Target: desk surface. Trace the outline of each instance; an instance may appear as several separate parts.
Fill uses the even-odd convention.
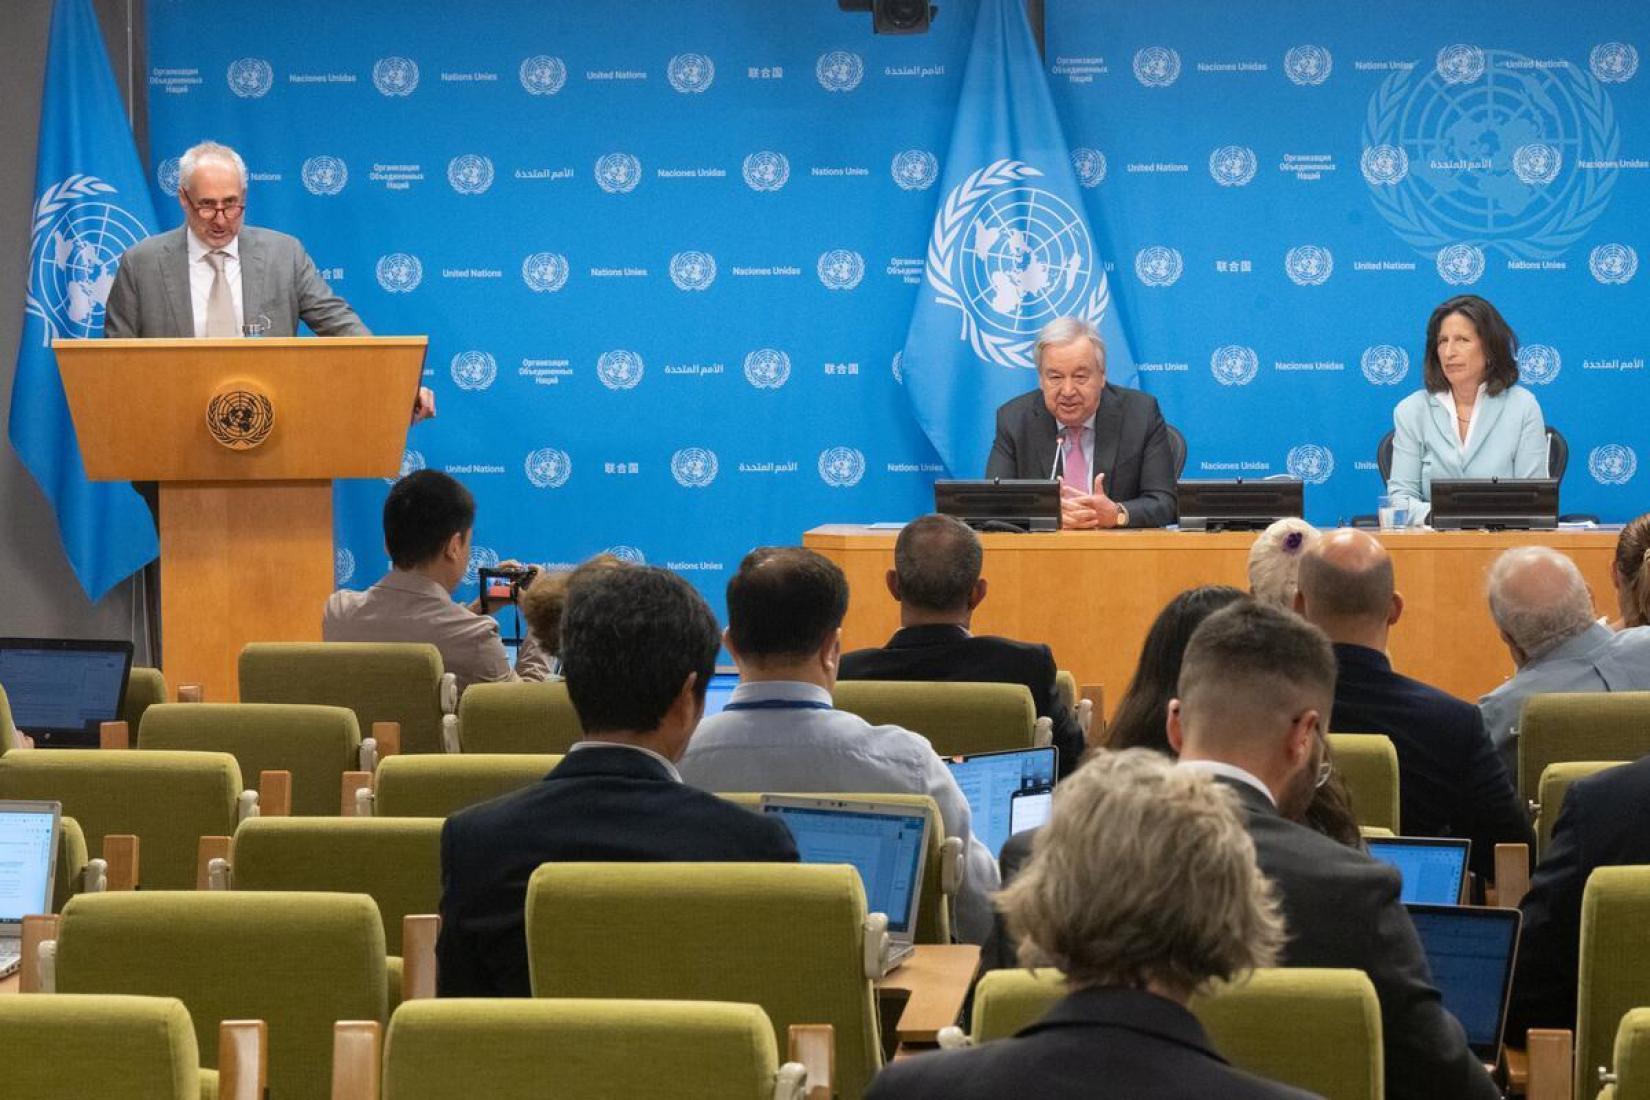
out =
[[[912,956],[899,967],[876,983],[878,990],[906,990],[910,995],[894,1029],[901,1044],[936,1044],[939,1030],[957,1023],[969,989],[978,970],[981,948],[973,945],[916,945]]]

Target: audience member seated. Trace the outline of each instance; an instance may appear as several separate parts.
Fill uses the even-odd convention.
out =
[[[1591,591],[1578,568],[1568,557],[1548,547],[1534,546],[1511,549],[1499,556],[1489,571],[1488,592],[1489,609],[1517,668],[1515,675],[1482,698],[1479,704],[1491,736],[1511,773],[1516,769],[1516,730],[1524,700],[1535,694],[1650,690],[1650,627],[1633,627],[1614,633],[1596,621]]]
[[[1616,593],[1620,618],[1611,625],[1616,629],[1650,626],[1650,512],[1629,522],[1619,534],[1612,566],[1612,582]]]
[[[1572,1028],[1576,1027],[1579,945],[1583,891],[1590,874],[1600,866],[1650,864],[1650,756],[1588,777],[1569,787],[1549,843],[1522,902],[1523,922],[1507,1025],[1508,1043],[1521,1046],[1527,1028]]]
[[[1311,1095],[1229,1067],[1187,1007],[1190,996],[1211,984],[1275,962],[1286,935],[1274,890],[1258,870],[1237,797],[1204,776],[1174,767],[1159,754],[1140,749],[1118,753],[1100,752],[1059,787],[1051,819],[1024,874],[998,900],[1020,941],[1020,960],[1027,966],[1055,966],[1066,976],[1069,992],[1040,1020],[1007,1039],[962,1051],[923,1055],[891,1063],[872,1083],[868,1100],[996,1098],[1016,1094],[1051,1100],[1104,1096],[1239,1100],[1281,1100]],[[1170,852],[1196,853],[1188,858],[1164,858]]]
[[[1247,566],[1251,594],[1260,603],[1287,610],[1293,607],[1298,583],[1298,572],[1303,554],[1320,540],[1320,532],[1301,518],[1286,517],[1271,524],[1257,537],[1250,550]]]
[[[535,644],[547,658],[553,671],[559,668],[561,622],[569,586],[592,571],[625,567],[628,563],[610,554],[604,553],[594,556],[573,569],[542,574],[520,595],[519,606]],[[559,673],[554,671],[548,678],[559,679]]]
[[[389,492],[383,511],[385,543],[393,569],[365,591],[341,589],[328,598],[323,617],[323,640],[330,642],[426,642],[440,649],[444,670],[455,675],[460,691],[475,682],[545,679],[550,671],[549,661],[531,639],[524,640],[513,668],[502,643],[497,620],[481,611],[480,602],[460,606],[451,596],[469,568],[475,508],[473,495],[455,479],[438,471],[422,469],[399,480]]]
[[[991,852],[971,833],[970,807],[952,776],[925,738],[898,726],[872,726],[858,716],[833,708],[832,697],[840,656],[840,628],[849,601],[846,577],[835,564],[808,549],[764,546],[748,553],[727,587],[728,624],[723,640],[742,677],[721,713],[707,719],[680,764],[684,781],[714,792],[926,793],[936,801],[948,836],[960,838],[965,846],[964,880],[956,902],[959,939],[982,943],[992,924],[990,897],[999,884]]]
[[[1488,735],[1479,708],[1427,684],[1396,673],[1386,653],[1390,629],[1401,617],[1405,602],[1396,590],[1391,556],[1376,538],[1361,530],[1342,529],[1327,534],[1304,554],[1300,567],[1297,606],[1303,616],[1326,633],[1333,644],[1338,670],[1330,728],[1341,733],[1385,733],[1393,742],[1398,756],[1401,833],[1416,836],[1451,836],[1471,839],[1471,869],[1487,881],[1494,878],[1494,848],[1497,843],[1534,844],[1533,832],[1507,772]]]
[[[1169,705],[1169,739],[1180,755],[1180,766],[1207,772],[1240,795],[1261,869],[1279,890],[1290,936],[1281,961],[1286,966],[1357,968],[1367,972],[1381,1003],[1386,1092],[1390,1100],[1493,1100],[1500,1092],[1467,1046],[1461,1025],[1443,1007],[1414,927],[1399,898],[1400,877],[1397,870],[1289,820],[1310,800],[1314,784],[1326,777],[1324,728],[1334,702],[1336,667],[1331,643],[1317,628],[1286,612],[1243,601],[1210,616],[1194,634],[1183,661],[1178,698]]]
[[[796,861],[798,853],[785,826],[682,783],[676,767],[698,724],[719,646],[714,614],[689,584],[663,569],[637,567],[593,572],[570,588],[561,630],[566,688],[586,734],[559,765],[534,786],[459,812],[448,819],[442,831],[442,925],[438,942],[438,988],[441,996],[530,996],[524,924],[525,893],[529,877],[540,864],[553,861]]]
[[[971,615],[987,595],[987,579],[981,575],[983,552],[976,532],[954,517],[932,514],[913,521],[902,530],[895,545],[895,565],[885,576],[889,593],[900,606],[901,627],[883,647],[858,650],[843,655],[838,678],[847,680],[959,681],[1017,683],[1029,688],[1038,717],[1051,717],[1062,775],[1074,769],[1084,746],[1083,733],[1069,707],[1062,704],[1055,690],[1056,663],[1049,646],[971,634]]]

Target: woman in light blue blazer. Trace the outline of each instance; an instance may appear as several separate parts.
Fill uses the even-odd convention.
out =
[[[1435,309],[1428,323],[1422,389],[1401,401],[1394,411],[1394,447],[1387,494],[1409,502],[1411,524],[1425,521],[1430,510],[1430,491],[1433,478],[1540,478],[1548,476],[1549,447],[1542,413],[1533,393],[1518,385],[1517,338],[1491,302],[1472,294],[1452,298]]]

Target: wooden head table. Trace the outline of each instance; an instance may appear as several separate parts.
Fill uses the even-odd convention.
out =
[[[1050,644],[1059,667],[1072,671],[1080,684],[1102,683],[1112,708],[1127,686],[1147,631],[1162,607],[1180,591],[1202,584],[1228,584],[1247,590],[1247,556],[1254,534],[1129,530],[983,535],[988,596],[974,616],[974,631]],[[1391,552],[1405,611],[1392,633],[1391,653],[1396,669],[1473,702],[1515,671],[1489,613],[1484,588],[1487,567],[1502,550],[1521,545],[1550,545],[1574,559],[1591,585],[1599,612],[1615,614],[1610,572],[1617,532],[1564,530],[1553,532],[1373,532]],[[897,531],[833,524],[806,532],[804,544],[836,562],[847,574],[852,595],[843,633],[843,649],[882,645],[899,626],[898,609],[884,587]]]

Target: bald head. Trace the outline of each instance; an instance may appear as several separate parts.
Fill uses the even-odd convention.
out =
[[[1305,552],[1300,567],[1298,582],[1304,616],[1336,637],[1339,626],[1385,626],[1393,619],[1395,586],[1393,566],[1387,550],[1372,536],[1361,530],[1346,528],[1325,535]]]
[[[1591,594],[1579,569],[1568,557],[1548,547],[1522,547],[1506,551],[1492,564],[1488,579],[1488,597],[1492,616],[1505,639],[1527,659],[1536,657],[1588,629],[1594,618]]]

